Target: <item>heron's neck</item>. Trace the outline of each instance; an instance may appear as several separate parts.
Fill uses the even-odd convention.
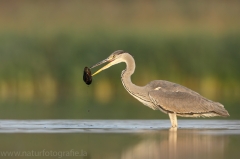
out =
[[[134,73],[135,69],[135,61],[133,57],[129,54],[125,54],[124,57],[125,55],[125,61],[124,61],[126,64],[126,69],[122,72],[122,76],[123,76],[128,79],[129,79],[131,83],[131,75]]]
[[[135,62],[133,58],[130,54],[126,54],[124,59],[126,60],[124,61],[126,64],[126,69],[123,71],[122,72],[121,79],[124,86],[131,95],[130,91],[131,92],[133,92],[138,91],[138,93],[141,89],[142,88],[132,83],[131,79],[131,75],[134,73],[135,69]]]

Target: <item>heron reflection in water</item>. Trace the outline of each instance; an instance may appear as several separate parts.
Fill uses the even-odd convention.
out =
[[[135,72],[135,62],[133,57],[128,53],[122,50],[117,50],[111,54],[108,58],[92,66],[91,69],[104,63],[109,63],[103,67],[96,72],[91,76],[93,76],[106,69],[114,65],[122,62],[126,62],[126,69],[122,71],[121,76],[121,80],[124,87],[131,95],[145,105],[155,110],[159,110],[169,115],[170,120],[171,122],[171,126],[170,130],[177,130],[177,116],[186,117],[208,117],[221,116],[225,117],[229,116],[229,114],[222,104],[210,100],[202,96],[196,92],[178,84],[167,81],[161,80],[155,80],[151,82],[144,86],[138,86],[132,83],[131,79],[131,75]]]

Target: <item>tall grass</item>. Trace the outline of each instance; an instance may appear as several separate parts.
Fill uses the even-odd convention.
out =
[[[5,98],[17,96],[24,99],[33,99],[38,95],[46,97],[46,91],[52,98],[56,98],[63,96],[68,98],[68,95],[78,97],[83,95],[76,89],[80,89],[85,86],[82,80],[82,70],[84,66],[89,66],[105,58],[112,52],[118,49],[122,49],[127,51],[135,57],[137,68],[132,80],[142,85],[151,80],[156,79],[162,79],[171,80],[180,83],[200,92],[214,92],[209,94],[213,99],[222,99],[227,96],[226,100],[229,98],[237,98],[239,94],[240,64],[240,34],[229,34],[218,37],[209,35],[191,34],[183,36],[162,36],[162,34],[157,34],[149,36],[138,34],[134,35],[124,34],[117,34],[106,32],[101,32],[86,35],[82,34],[73,34],[61,33],[52,37],[31,36],[2,34],[0,40],[2,45],[0,47],[1,57],[0,61],[1,87],[2,96]],[[101,75],[95,77],[93,85],[103,78],[109,80],[106,87],[114,88],[113,86],[121,87],[119,81],[120,69],[110,69]],[[119,66],[123,70],[123,66]]]

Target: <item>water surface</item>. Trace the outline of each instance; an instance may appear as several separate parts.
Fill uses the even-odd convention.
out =
[[[0,152],[1,158],[7,155],[12,155],[7,158],[14,158],[30,156],[37,156],[43,158],[110,158],[129,159],[136,158],[140,159],[161,158],[211,158],[240,158],[240,153],[239,149],[240,145],[240,120],[179,120],[179,128],[177,132],[169,132],[169,128],[170,124],[169,120],[0,120],[0,140],[2,144],[0,146]]]

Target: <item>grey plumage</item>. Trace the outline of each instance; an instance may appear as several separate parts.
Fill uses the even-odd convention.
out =
[[[149,96],[152,101],[157,105],[159,106],[159,109],[162,109],[166,111],[166,112],[173,113],[175,112],[178,116],[189,117],[196,117],[203,116],[201,117],[222,116],[229,116],[228,112],[227,112],[221,104],[207,99],[199,94],[187,88],[177,84],[166,81],[154,81],[149,84],[145,87],[153,87],[151,88],[161,87],[157,90],[154,90],[149,92]]]
[[[225,117],[229,116],[227,111],[222,104],[212,101],[202,96],[196,92],[192,90],[178,84],[167,81],[161,80],[156,80],[151,82],[145,86],[141,87],[136,85],[132,83],[131,79],[131,75],[135,72],[135,62],[132,56],[128,53],[121,50],[118,50],[113,53],[106,59],[102,61],[91,67],[93,68],[106,62],[110,62],[107,65],[97,71],[94,75],[114,65],[122,62],[126,62],[126,69],[122,71],[121,78],[123,85],[128,92],[135,98],[141,102],[145,105],[155,110],[160,110],[165,113],[169,114],[170,119],[172,124],[172,128],[177,129],[177,116],[190,117],[204,117],[221,116]]]

